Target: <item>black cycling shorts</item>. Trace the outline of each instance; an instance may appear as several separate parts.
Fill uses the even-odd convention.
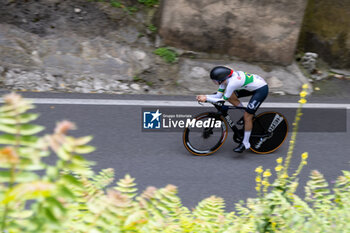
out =
[[[268,85],[266,85],[254,91],[242,90],[238,90],[234,92],[238,98],[249,96],[253,95],[252,96],[247,106],[246,111],[247,112],[251,114],[255,114],[255,113],[263,101],[264,101],[268,94],[269,88],[268,90]]]

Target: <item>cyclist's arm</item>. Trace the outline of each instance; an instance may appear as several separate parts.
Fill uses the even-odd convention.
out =
[[[206,95],[207,101],[207,102],[211,102],[214,103],[218,101],[222,101],[223,100],[222,97],[226,88],[226,85],[222,84],[219,87],[218,91],[214,94],[210,95]]]
[[[232,82],[232,81],[228,84],[223,96],[222,97],[224,100],[228,100],[231,96],[235,90],[239,89],[241,86],[239,82]]]

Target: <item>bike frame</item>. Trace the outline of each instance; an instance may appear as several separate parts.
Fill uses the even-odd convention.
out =
[[[216,109],[217,109],[219,114],[223,116],[226,122],[227,122],[231,129],[234,133],[235,134],[242,136],[239,130],[236,125],[232,120],[229,114],[228,113],[229,110],[236,109],[241,109],[245,110],[247,108],[245,107],[231,106],[227,106],[222,103],[218,102],[216,103],[212,103]],[[267,132],[267,130],[266,129],[266,133],[262,135],[256,135],[252,134],[251,137],[261,137],[259,138],[267,137],[271,136],[271,133]],[[255,115],[253,116],[253,120],[256,120]],[[261,122],[257,121],[258,124],[261,124],[259,123]]]

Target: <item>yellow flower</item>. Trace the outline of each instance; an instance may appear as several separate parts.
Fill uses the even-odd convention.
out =
[[[257,190],[255,191],[260,191],[262,189],[258,186],[254,188]]]
[[[303,166],[304,165],[307,165],[307,161],[303,160],[305,161],[302,161]]]
[[[284,168],[283,167],[282,165],[277,165],[279,166],[275,167],[275,171],[279,172],[280,171]]]
[[[303,160],[306,160],[308,157],[308,152],[304,152],[304,154],[303,152],[301,156]]]
[[[257,182],[261,182],[261,178],[260,177],[256,177],[255,181]]]
[[[288,174],[286,173],[285,173],[280,177],[283,178],[288,178]]]
[[[255,171],[255,172],[260,173],[264,172],[263,171],[262,166],[260,166],[256,168]]]
[[[269,182],[264,180],[263,182],[262,180],[262,185],[267,186],[271,185],[269,183]]]
[[[300,97],[305,98],[303,97],[307,96],[308,93],[305,91],[301,91],[300,93]]]
[[[306,99],[303,98],[298,101],[298,102],[302,104],[305,104],[307,102]]]
[[[263,173],[263,177],[267,177],[271,176],[271,174],[269,170],[268,170]]]
[[[304,89],[308,89],[309,88],[308,84],[303,84],[302,87]]]
[[[283,158],[282,157],[278,157],[280,158],[276,159],[276,162],[280,164],[283,162]]]
[[[277,223],[276,222],[272,222],[271,225],[274,231],[276,228]]]

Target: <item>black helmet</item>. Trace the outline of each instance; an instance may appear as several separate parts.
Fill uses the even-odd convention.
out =
[[[222,66],[217,66],[213,68],[210,73],[210,78],[219,82],[220,83],[221,83],[231,76],[233,72],[233,70],[229,68]]]

